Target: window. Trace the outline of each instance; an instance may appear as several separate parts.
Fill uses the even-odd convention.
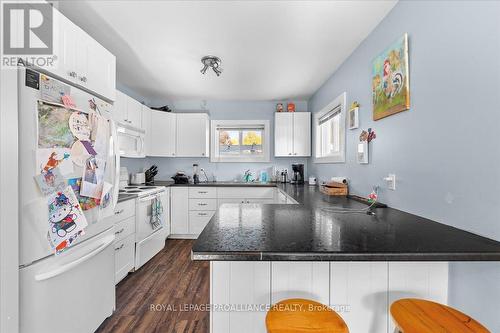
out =
[[[344,93],[322,110],[315,114],[316,147],[315,154],[315,163],[341,163],[345,162],[345,101],[346,97]]]
[[[211,147],[212,151],[211,158],[211,162],[269,162],[269,121],[265,120],[258,121],[238,120],[213,120],[212,123]]]

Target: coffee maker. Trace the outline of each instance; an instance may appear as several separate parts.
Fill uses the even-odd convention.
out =
[[[302,164],[292,164],[292,168],[293,172],[292,178],[290,181],[290,183],[295,184],[304,184],[304,165]]]

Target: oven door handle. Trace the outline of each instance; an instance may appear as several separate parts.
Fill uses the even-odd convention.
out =
[[[142,198],[139,199],[139,202],[144,202],[149,201],[151,200],[160,197],[157,195],[152,195]]]

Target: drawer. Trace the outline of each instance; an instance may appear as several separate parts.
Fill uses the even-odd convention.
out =
[[[217,199],[189,199],[189,210],[192,211],[212,211],[216,210],[217,206]]]
[[[121,202],[117,204],[114,211],[114,215],[113,215],[108,218],[112,220],[114,224],[116,224],[120,221],[132,216],[135,216],[135,207],[136,201],[137,200],[134,199]]]
[[[218,197],[221,198],[266,198],[273,199],[276,189],[275,187],[267,187],[263,188],[253,187],[221,187],[218,191]]]
[[[131,217],[117,223],[115,227],[115,236],[117,241],[125,238],[131,234],[135,233],[135,216],[131,216]]]
[[[214,187],[189,187],[189,198],[213,198],[213,199],[217,198],[217,189]]]
[[[215,211],[191,211],[189,214],[189,234],[197,235],[200,234],[215,213]]]
[[[126,238],[119,241],[115,241],[114,245],[115,253],[115,284],[118,284],[129,272],[133,270],[134,266],[135,254],[135,236],[132,234]]]

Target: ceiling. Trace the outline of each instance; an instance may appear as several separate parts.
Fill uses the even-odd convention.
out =
[[[396,0],[384,1],[149,1],[60,1],[58,9],[117,56],[117,81],[146,100],[166,100],[196,99],[219,100],[269,100],[308,99],[327,79],[367,36],[396,4]],[[202,65],[199,59],[209,53],[222,58],[223,73],[219,78],[210,69],[205,76],[200,73]]]

